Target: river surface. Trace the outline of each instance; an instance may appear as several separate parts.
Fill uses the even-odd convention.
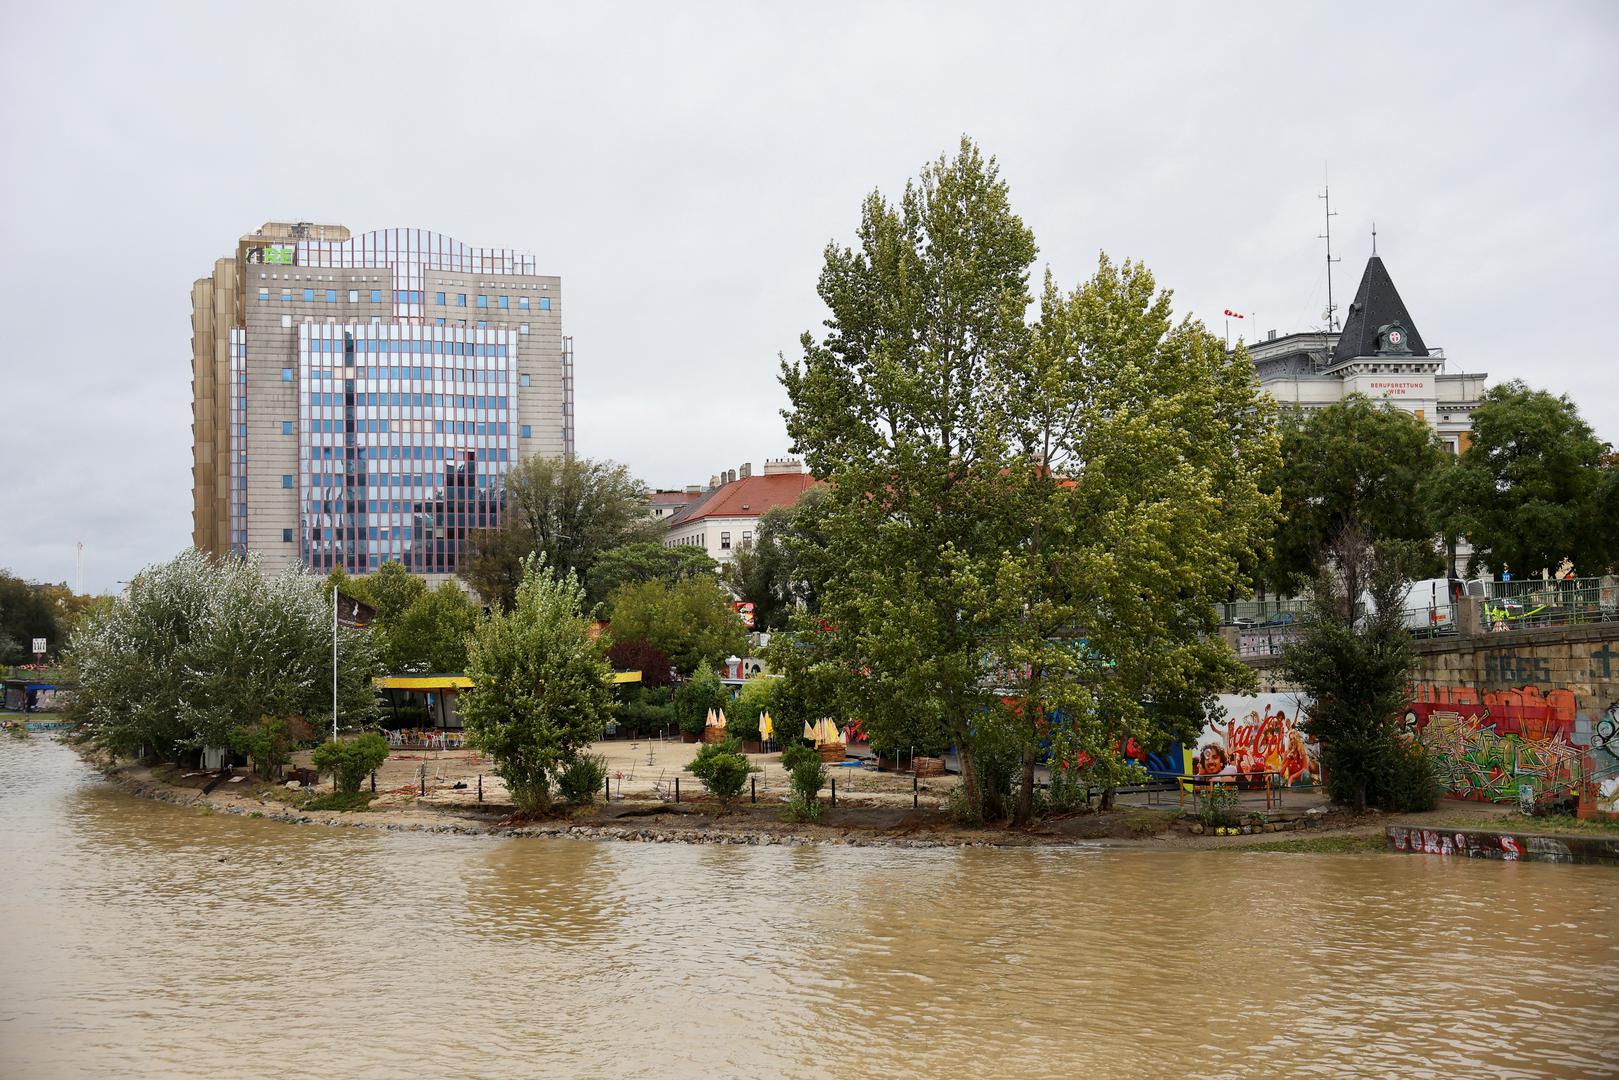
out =
[[[1048,1076],[1604,1075],[1619,1071],[1619,870],[1420,857],[1076,850],[929,850],[661,845],[407,834],[293,825],[173,807],[120,794],[49,737],[0,741],[0,1076],[680,1077],[685,1076],[919,1077]]]

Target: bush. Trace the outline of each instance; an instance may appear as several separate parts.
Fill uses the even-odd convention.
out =
[[[269,781],[278,778],[290,758],[295,741],[285,720],[277,717],[264,716],[255,724],[236,727],[231,734],[230,746],[235,752],[251,756],[255,773],[261,780]]]
[[[803,747],[793,747],[789,750],[800,749],[805,750],[804,754],[794,755],[795,764],[790,770],[792,792],[786,813],[791,820],[812,821],[820,819],[822,808],[818,798],[818,791],[825,785],[827,778],[826,769],[818,754]],[[788,756],[784,753],[784,765]]]
[[[818,751],[800,741],[785,747],[781,753],[781,763],[784,770],[790,774],[794,773],[801,763],[812,761],[817,763],[821,760]]]
[[[1225,827],[1237,825],[1240,798],[1235,783],[1213,783],[1197,795],[1197,819],[1207,827]]]
[[[1444,791],[1444,787],[1434,755],[1425,747],[1414,739],[1407,739],[1395,736],[1395,745],[1390,749],[1387,779],[1388,789],[1377,802],[1396,812],[1421,812],[1435,809]]]
[[[710,709],[723,708],[729,703],[729,696],[716,671],[706,668],[699,671],[676,691],[674,702],[674,712],[682,733],[701,735],[705,727],[707,714]]]
[[[750,773],[757,771],[739,751],[738,743],[731,738],[717,744],[704,744],[685,769],[696,775],[706,789],[723,803],[728,804],[739,795]]]
[[[315,767],[320,773],[332,776],[337,790],[344,793],[356,793],[368,774],[388,759],[389,749],[386,739],[376,732],[367,732],[347,741],[329,741],[316,748],[313,756]]]
[[[558,788],[563,797],[573,802],[584,804],[592,802],[595,794],[603,789],[607,774],[606,758],[601,754],[580,754],[562,770],[558,782]]]

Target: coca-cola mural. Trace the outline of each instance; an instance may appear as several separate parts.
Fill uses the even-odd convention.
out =
[[[1239,785],[1259,786],[1265,783],[1267,774],[1276,775],[1285,786],[1313,785],[1320,781],[1318,747],[1303,731],[1309,700],[1304,694],[1272,693],[1250,696],[1222,695],[1218,698],[1220,716],[1206,727],[1195,747],[1186,750],[1186,772],[1196,776],[1229,775],[1237,777]]]

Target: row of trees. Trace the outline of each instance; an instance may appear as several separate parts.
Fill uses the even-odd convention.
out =
[[[47,653],[55,655],[62,646],[67,635],[92,611],[107,602],[105,598],[74,593],[67,585],[30,581],[0,569],[0,664],[27,663],[35,659],[32,649],[35,639],[45,639]]]
[[[1472,441],[1459,456],[1448,453],[1426,421],[1398,408],[1355,396],[1306,416],[1293,415],[1284,429],[1279,467],[1265,482],[1281,496],[1280,514],[1273,553],[1262,569],[1261,582],[1280,593],[1300,593],[1313,583],[1324,554],[1345,529],[1359,533],[1414,578],[1444,573],[1460,539],[1473,547],[1464,573],[1513,571],[1526,576],[1569,559],[1583,573],[1602,574],[1619,564],[1619,462],[1570,401],[1511,381],[1489,389],[1472,415]]]

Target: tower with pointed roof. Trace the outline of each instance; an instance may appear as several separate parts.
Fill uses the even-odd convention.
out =
[[[1248,345],[1263,389],[1281,402],[1310,412],[1356,393],[1386,401],[1416,415],[1435,429],[1452,453],[1465,450],[1470,441],[1471,414],[1485,388],[1484,373],[1447,373],[1444,351],[1426,344],[1381,258],[1374,253],[1368,260],[1340,332],[1311,331],[1281,335],[1272,329],[1264,340]]]

